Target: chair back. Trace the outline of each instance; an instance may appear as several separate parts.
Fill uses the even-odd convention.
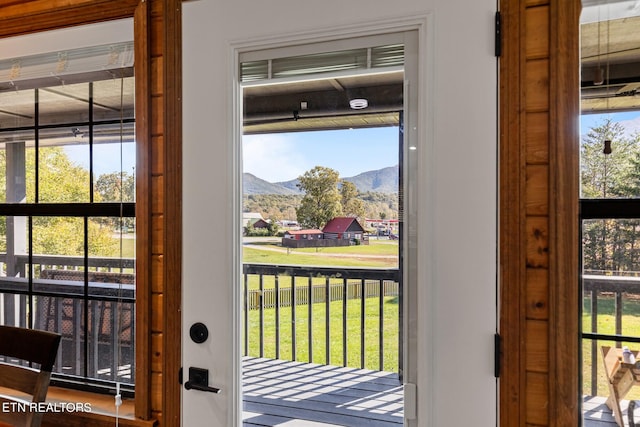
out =
[[[2,361],[0,365],[0,424],[5,423],[17,427],[40,427],[44,410],[36,404],[45,401],[52,371],[61,337],[58,333],[0,325],[0,357]],[[28,362],[28,366],[17,365],[24,362]]]

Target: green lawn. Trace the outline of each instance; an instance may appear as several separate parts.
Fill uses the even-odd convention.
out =
[[[324,303],[314,303],[310,322],[307,304],[296,307],[296,361],[325,364],[343,365],[343,325],[342,316],[343,304],[341,300],[329,303],[330,347],[330,360],[326,361],[326,307]],[[362,329],[360,299],[348,300],[347,305],[347,358],[346,365],[359,368],[361,355],[360,346],[361,333],[365,333],[365,368],[379,370],[379,302],[377,298],[370,298],[365,301],[365,325]],[[264,309],[264,357],[276,358],[276,328],[280,331],[280,359],[292,360],[292,328],[291,307],[284,307],[280,309],[279,321],[276,325],[275,309]],[[398,371],[398,305],[396,297],[385,297],[383,310],[384,322],[383,335],[384,339],[383,352],[384,371],[394,372]],[[259,357],[259,310],[250,310],[249,315],[249,342],[248,355]],[[313,360],[309,359],[309,324],[312,324],[312,342]]]
[[[367,267],[382,268],[398,268],[398,247],[397,242],[380,241],[367,245],[325,248],[317,248],[293,249],[289,251],[274,243],[251,243],[251,247],[244,245],[243,250],[243,263],[260,263],[282,265],[331,266]]]
[[[622,335],[640,336],[640,300],[627,298],[623,298]],[[615,334],[615,311],[614,298],[601,296],[598,300],[597,332],[605,334]],[[583,340],[582,344],[583,382],[583,393],[591,396],[591,370],[593,365],[592,358],[592,340]],[[600,347],[605,346],[615,346],[615,342],[597,341],[595,350],[597,355],[596,365],[597,369],[597,395],[608,396],[609,390],[605,376]],[[592,318],[590,311],[590,299],[585,298],[583,302],[583,332],[592,332],[591,322]],[[640,391],[633,387],[628,395],[627,399],[640,399]],[[628,346],[633,350],[640,350],[640,344],[628,343],[621,343]]]

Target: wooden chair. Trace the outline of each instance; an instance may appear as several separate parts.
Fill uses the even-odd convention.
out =
[[[5,361],[0,363],[0,426],[7,425],[18,427],[40,427],[44,411],[34,405],[45,400],[50,380],[51,372],[55,361],[61,336],[56,333],[0,325],[0,356]],[[14,364],[17,360],[29,362],[30,365],[38,364],[38,368],[18,365]]]
[[[601,348],[604,367],[607,378],[610,393],[606,403],[608,407],[612,410],[616,423],[621,427],[625,427],[620,402],[633,386],[640,385],[640,363],[631,364],[623,362],[622,349],[603,346]],[[639,351],[632,351],[637,361],[640,356]]]

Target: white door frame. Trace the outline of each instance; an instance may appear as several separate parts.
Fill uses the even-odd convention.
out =
[[[419,126],[417,118],[429,116],[419,106],[426,106],[428,90],[418,89],[428,86],[427,80],[419,78],[427,74],[424,69],[431,63],[430,50],[419,48],[426,42],[430,16],[426,15],[406,19],[393,20],[305,33],[294,34],[268,39],[235,41],[231,45],[233,69],[232,99],[233,123],[232,135],[234,204],[234,229],[236,233],[234,241],[234,283],[241,283],[241,243],[242,237],[240,221],[242,209],[242,122],[241,117],[242,95],[241,79],[239,73],[240,56],[250,51],[255,57],[270,57],[277,51],[285,51],[287,56],[292,56],[330,50],[326,46],[340,40],[345,40],[343,48],[352,48],[356,38],[380,36],[381,40],[392,34],[413,32],[417,37],[405,39],[405,105],[404,123],[405,129],[404,146],[405,234],[403,239],[405,258],[403,281],[404,296],[403,349],[404,383],[414,384],[406,387],[405,426],[418,426],[420,416],[426,420],[431,412],[429,405],[433,391],[428,370],[430,363],[430,342],[425,338],[431,335],[431,309],[421,310],[416,308],[430,306],[430,287],[426,286],[418,293],[418,281],[429,283],[428,275],[431,263],[428,257],[428,227],[415,227],[407,224],[418,223],[417,212],[429,204],[417,195],[429,195],[432,171],[428,130],[430,120],[423,121],[424,126]],[[236,285],[234,297],[234,330],[239,332],[233,347],[239,361],[241,358],[240,336],[241,324],[241,298],[240,287]],[[241,392],[241,365],[235,379]],[[415,391],[420,379],[424,381],[420,388],[421,392],[417,396]],[[241,414],[242,396],[235,404]],[[422,421],[422,425],[431,425],[430,421]],[[240,425],[241,419],[237,419],[235,425]],[[409,96],[415,92],[419,96]]]

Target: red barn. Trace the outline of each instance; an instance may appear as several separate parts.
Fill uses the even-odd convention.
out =
[[[325,239],[344,240],[357,240],[361,241],[364,240],[364,229],[357,220],[356,218],[350,217],[336,217],[328,222],[323,229]]]

